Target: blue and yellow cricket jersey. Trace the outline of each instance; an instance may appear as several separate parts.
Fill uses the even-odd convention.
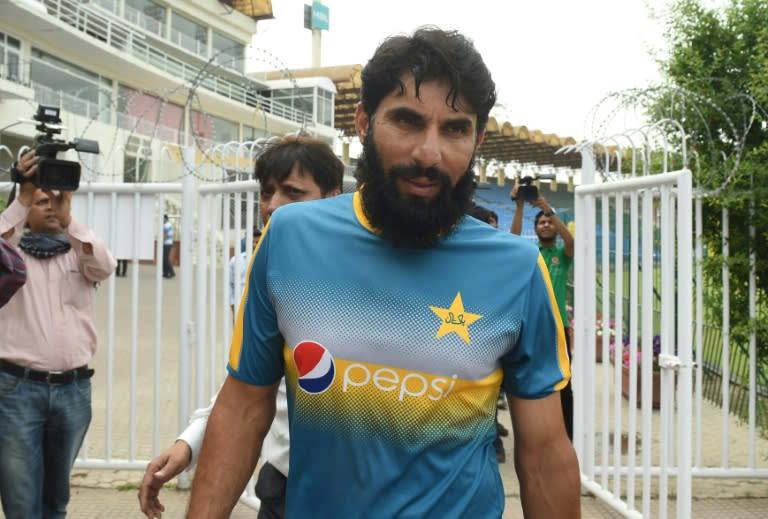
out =
[[[492,441],[495,435],[495,408],[500,384],[509,394],[530,399],[541,398],[564,386],[569,376],[564,337],[554,310],[556,306],[546,269],[533,243],[465,217],[454,233],[430,250],[397,249],[375,233],[361,211],[359,193],[281,207],[272,217],[253,258],[230,353],[229,373],[248,384],[271,385],[285,374],[288,392],[291,442],[287,513],[288,518],[380,517],[385,518],[500,518],[505,501]]]

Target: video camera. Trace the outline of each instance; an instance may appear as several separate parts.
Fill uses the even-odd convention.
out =
[[[60,134],[62,129],[58,106],[54,107],[39,105],[37,112],[33,117],[39,124],[35,127],[41,133],[36,136],[34,148],[36,153],[40,158],[35,176],[29,179],[22,176],[18,170],[11,168],[11,181],[19,183],[30,181],[40,188],[64,191],[74,191],[78,189],[81,172],[81,167],[79,162],[57,159],[56,154],[71,149],[81,152],[99,154],[99,145],[97,141],[84,139],[75,139],[69,142],[54,138],[55,134]]]
[[[517,191],[517,199],[519,199],[528,202],[533,202],[539,198],[539,194],[537,186],[533,184],[534,179],[530,176],[526,176],[520,179],[520,184]]]

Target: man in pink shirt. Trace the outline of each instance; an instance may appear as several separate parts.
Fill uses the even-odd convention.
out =
[[[72,467],[91,419],[91,377],[94,371],[87,366],[97,348],[97,336],[93,318],[95,284],[111,276],[116,266],[116,260],[90,229],[72,219],[71,212],[72,193],[38,189],[31,181],[20,183],[18,196],[0,216],[0,236],[19,249],[27,268],[27,282],[0,311],[0,469],[0,497],[6,519],[65,518],[69,496],[69,480]],[[24,155],[15,166],[24,178],[32,179],[36,171],[39,159],[32,150]],[[30,231],[24,234],[25,223]]]

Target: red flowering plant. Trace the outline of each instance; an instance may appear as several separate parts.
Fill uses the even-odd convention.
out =
[[[630,339],[628,335],[624,334],[622,338],[621,352],[622,364],[625,368],[629,368],[631,363]],[[661,338],[659,334],[655,334],[652,342],[653,356],[653,371],[659,371],[660,369],[658,359],[661,349]],[[613,340],[609,346],[610,356],[611,360],[615,362],[617,345]],[[642,349],[638,346],[636,353],[636,365],[639,366],[642,362]]]

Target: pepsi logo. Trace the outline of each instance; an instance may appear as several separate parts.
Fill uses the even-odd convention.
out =
[[[333,358],[326,348],[317,342],[309,341],[303,341],[295,346],[293,350],[293,357],[298,373],[298,384],[301,389],[308,393],[317,394],[324,392],[332,385],[335,375],[335,366]]]

